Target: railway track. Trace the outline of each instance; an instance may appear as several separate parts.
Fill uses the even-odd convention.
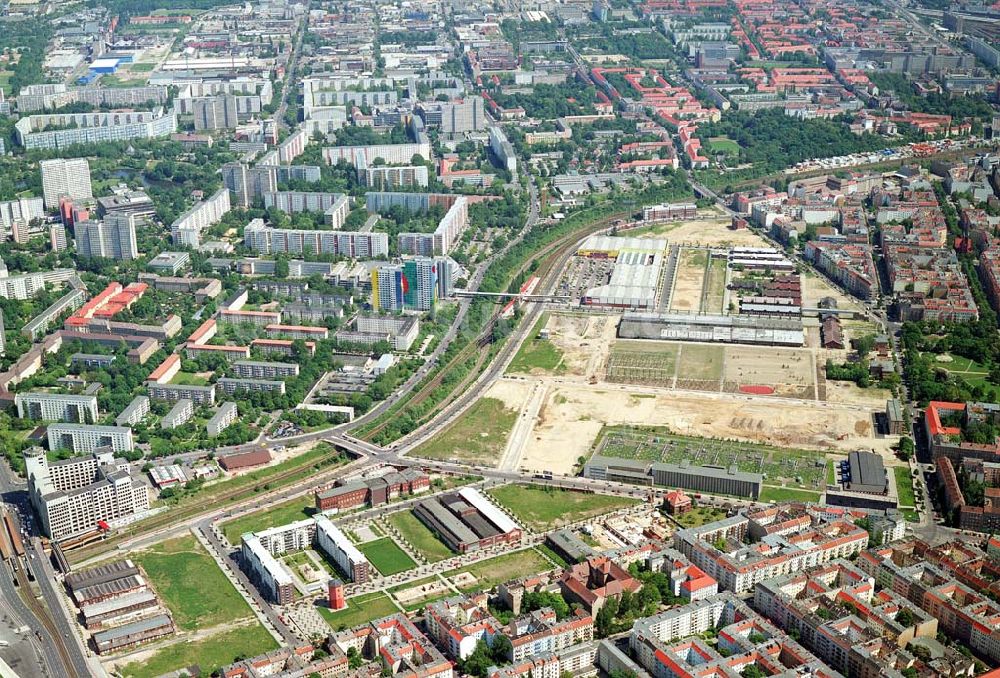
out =
[[[433,410],[422,417],[425,422],[453,403],[478,376],[490,357],[489,352],[482,350],[493,343],[493,332],[500,315],[499,307],[480,333],[462,349],[408,400],[404,408],[420,405],[439,388],[448,372],[471,358],[474,352],[479,351],[479,355],[473,367],[447,398],[440,402]],[[563,235],[543,247],[533,256],[527,259],[512,275],[510,279],[515,284],[527,274],[533,262],[543,261],[533,273],[539,277],[538,291],[542,294],[550,292],[556,285],[564,263],[570,254],[569,250],[583,237],[608,228],[613,222],[626,216],[628,212],[619,212],[605,216],[583,228]],[[392,422],[393,418],[387,418],[360,437],[370,442]]]
[[[319,458],[309,464],[296,467],[271,476],[267,476],[254,483],[204,498],[186,506],[181,512],[167,511],[142,521],[140,533],[148,533],[208,511],[214,508],[223,508],[226,503],[239,500],[242,495],[254,496],[267,486],[277,487],[290,478],[301,473],[311,466],[328,461],[338,453],[334,452]],[[133,536],[138,536],[139,533],[123,533],[119,536],[110,538],[93,545],[84,546],[77,550],[71,550],[72,562],[80,562],[110,550],[120,542]]]
[[[77,672],[69,652],[63,639],[50,616],[50,612],[45,608],[31,592],[30,583],[23,567],[16,567],[15,574],[22,599],[34,618],[40,622],[52,639],[67,676],[71,678],[86,678]]]

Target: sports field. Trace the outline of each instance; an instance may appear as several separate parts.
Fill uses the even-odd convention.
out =
[[[364,554],[375,568],[385,577],[405,571],[415,566],[413,559],[405,552],[390,538],[384,538],[358,545],[359,550]]]
[[[484,397],[475,402],[462,416],[440,433],[414,450],[409,456],[445,461],[454,460],[467,463],[495,467],[502,455],[509,435],[517,418],[517,412],[505,406],[503,402],[494,398]]]
[[[411,548],[421,553],[430,564],[455,555],[447,546],[436,537],[434,533],[421,522],[412,511],[406,510],[389,515],[388,521],[409,544]]]
[[[161,542],[146,550],[136,553],[130,556],[141,565],[150,579],[153,588],[170,611],[177,626],[181,629],[190,631],[203,629],[249,617],[252,613],[249,607],[208,553],[192,535]]]
[[[741,471],[765,474],[765,480],[778,484],[782,481],[806,490],[817,492],[823,489],[827,474],[826,455],[822,452],[742,442],[734,442],[674,434],[666,427],[605,426],[601,431],[594,446],[594,453],[598,455],[674,463],[690,460],[692,464],[725,467],[735,464]]]
[[[725,136],[709,138],[707,146],[710,152],[714,154],[719,153],[735,155],[739,154],[740,148],[739,144],[735,141]]]
[[[599,516],[621,508],[638,504],[636,500],[618,497],[546,487],[511,484],[490,489],[489,493],[496,501],[509,509],[523,525],[535,531],[543,531],[557,528],[563,525]]]

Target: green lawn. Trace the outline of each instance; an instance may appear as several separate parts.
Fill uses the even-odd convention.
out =
[[[562,556],[548,546],[543,543],[534,547],[556,565],[557,567],[564,568],[571,564]]]
[[[460,585],[456,581],[456,586],[463,592],[488,589],[510,580],[536,573],[555,569],[541,554],[533,549],[526,549],[482,561],[465,567],[443,573],[447,577],[453,577],[462,573],[471,573],[477,580],[474,584]]]
[[[429,563],[434,563],[455,555],[445,544],[436,537],[434,533],[421,522],[412,511],[407,510],[391,514],[388,518],[389,523],[402,535],[411,546],[422,554]]]
[[[416,562],[390,538],[387,537],[359,545],[359,549],[382,575],[389,576],[413,568]]]
[[[931,355],[933,368],[946,371],[950,374],[960,377],[973,386],[987,383],[989,375],[989,367],[970,359],[961,356],[946,354]],[[937,360],[942,357],[951,359],[949,360]]]
[[[602,515],[611,511],[638,503],[636,500],[618,497],[535,486],[511,484],[489,490],[494,499],[511,510],[522,524],[536,531],[543,531],[556,528],[566,524]]]
[[[761,491],[759,501],[764,502],[768,502],[772,501],[779,502],[791,501],[812,502],[820,501],[820,493],[796,488],[764,486]]]
[[[700,506],[682,514],[674,517],[678,524],[686,528],[697,527],[722,519],[727,515],[725,511],[708,506]]]
[[[739,154],[740,147],[737,142],[725,136],[710,138],[707,145],[710,152],[737,155]]]
[[[550,340],[540,339],[539,334],[548,322],[548,314],[543,314],[532,330],[531,334],[521,346],[509,366],[507,372],[512,373],[532,373],[536,371],[550,372],[554,371],[558,373],[565,371],[565,366],[562,362],[563,358],[562,351],[553,344]]]
[[[899,506],[915,507],[915,498],[913,488],[913,479],[910,471],[908,467],[894,467],[893,470],[897,489]]]
[[[912,509],[905,509],[905,508],[900,511],[904,515],[905,521],[915,523],[919,522],[919,514],[916,510]]]
[[[334,630],[352,628],[373,620],[394,614],[399,610],[389,597],[383,592],[377,592],[347,599],[348,608],[338,611],[333,611],[326,607],[320,606],[316,608]]]
[[[206,378],[193,373],[183,372],[178,372],[171,380],[170,384],[179,385],[204,386],[209,384],[209,380]]]
[[[251,513],[223,524],[222,532],[231,544],[238,544],[243,533],[261,531],[269,528],[288,524],[308,517],[315,513],[315,501],[312,495],[306,495],[276,505],[270,508]]]
[[[503,453],[510,433],[518,416],[517,412],[508,408],[501,400],[484,397],[475,402],[461,417],[436,436],[413,451],[410,456],[438,460],[450,460],[454,459],[467,463],[495,467]]]
[[[128,70],[132,72],[149,72],[155,69],[156,64],[150,63],[134,63],[128,66]]]
[[[162,542],[149,549],[131,555],[145,570],[156,592],[170,610],[177,626],[184,630],[196,630],[209,628],[225,622],[230,622],[251,616],[251,610],[243,599],[207,552],[193,536],[185,536]]]
[[[240,656],[254,656],[277,649],[278,645],[261,624],[257,623],[251,626],[240,627],[214,635],[204,639],[191,642],[179,642],[157,651],[150,658],[124,666],[120,673],[123,678],[153,678],[160,675],[196,664],[200,666],[203,676],[212,675],[218,669],[233,662]]]

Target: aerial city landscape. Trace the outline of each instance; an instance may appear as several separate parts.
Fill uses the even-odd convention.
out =
[[[0,678],[768,678],[1000,678],[1000,3],[954,0],[0,0]]]

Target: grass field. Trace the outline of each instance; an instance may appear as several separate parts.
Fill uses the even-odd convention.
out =
[[[894,467],[893,469],[898,496],[898,501],[900,506],[912,507],[915,506],[915,497],[913,487],[913,479],[910,471],[908,467]]]
[[[412,511],[407,510],[394,513],[388,517],[389,523],[405,538],[408,543],[425,557],[429,563],[441,561],[455,554],[442,542],[414,515]]]
[[[178,372],[171,380],[170,384],[181,385],[203,386],[208,384],[209,380],[206,378],[193,373],[183,372]]]
[[[946,354],[932,356],[933,368],[947,371],[950,374],[960,377],[971,385],[979,385],[984,384],[988,381],[989,370],[985,365],[961,356],[957,356]]]
[[[708,141],[708,148],[711,153],[719,153],[737,155],[739,154],[740,147],[737,142],[725,136],[710,138]]]
[[[828,462],[822,452],[791,448],[783,448],[753,443],[724,441],[672,434],[667,427],[647,426],[606,426],[598,436],[594,446],[594,454],[633,459],[679,463],[686,459],[695,464],[725,467],[735,463],[741,471],[764,474],[771,483],[781,479],[809,490],[818,491],[823,489],[828,473]],[[682,357],[689,347],[684,346]]]
[[[838,462],[836,460],[832,460],[828,463],[827,478],[827,484],[832,485],[836,484],[837,480],[836,473],[836,466]]]
[[[609,381],[618,382],[651,384],[665,386],[672,386],[675,373],[679,346],[675,344],[668,344],[656,342],[626,341],[616,341],[611,350],[606,370],[606,375]]]
[[[527,575],[554,569],[550,563],[539,553],[532,549],[526,549],[479,562],[469,566],[444,573],[448,577],[453,577],[462,573],[469,573],[476,577],[476,583],[464,586],[458,586],[459,590],[465,591],[490,588],[498,584]]]
[[[129,66],[129,71],[134,72],[140,73],[145,72],[149,72],[154,70],[157,64],[151,63],[134,63]]]
[[[398,612],[398,608],[384,592],[376,592],[347,599],[348,608],[338,611],[333,611],[326,607],[320,606],[316,608],[334,630],[350,628]]]
[[[413,568],[416,562],[390,538],[383,538],[365,543],[358,547],[376,569],[384,576],[389,576]]]
[[[255,656],[275,649],[279,646],[261,624],[256,623],[251,626],[240,627],[191,642],[180,642],[161,649],[144,661],[131,663],[121,669],[120,674],[125,678],[150,678],[193,665],[198,664],[204,676],[212,675],[218,669],[234,661],[241,656]]]
[[[502,401],[494,398],[481,398],[467,410],[465,414],[439,434],[413,451],[411,456],[439,460],[449,460],[454,459],[467,463],[494,467],[502,455],[510,432],[517,418],[517,412],[506,407]]]
[[[712,257],[705,282],[706,293],[704,297],[704,306],[702,311],[706,313],[720,314],[725,311],[724,306],[727,271],[728,266],[726,259],[719,257]]]
[[[548,321],[548,314],[542,314],[534,327],[530,336],[521,346],[507,369],[507,373],[532,373],[537,370],[539,371],[560,373],[565,371],[565,366],[562,362],[563,358],[562,351],[549,340],[539,339],[539,333],[546,325]]]
[[[241,535],[247,532],[261,531],[269,528],[283,525],[307,518],[315,512],[315,499],[310,495],[305,495],[260,511],[254,512],[223,524],[222,531],[229,542],[234,545],[239,543]]]
[[[722,519],[727,515],[725,511],[708,506],[700,506],[674,518],[684,528],[697,527]]]
[[[251,616],[251,610],[208,553],[193,536],[185,536],[159,543],[149,550],[136,553],[131,557],[142,565],[156,592],[170,610],[178,627],[189,631],[209,628],[225,622],[230,622]]]
[[[618,497],[578,492],[568,490],[511,484],[491,489],[490,493],[494,499],[508,508],[522,524],[536,531],[542,531],[555,528],[569,523],[602,515],[611,511],[638,503],[634,500]]]
[[[764,486],[761,490],[759,501],[764,502],[768,502],[772,501],[777,502],[793,501],[814,502],[820,500],[820,493],[796,488]]]
[[[678,363],[678,379],[684,379],[717,381],[721,379],[725,352],[725,347],[715,345],[685,344],[680,348]]]

